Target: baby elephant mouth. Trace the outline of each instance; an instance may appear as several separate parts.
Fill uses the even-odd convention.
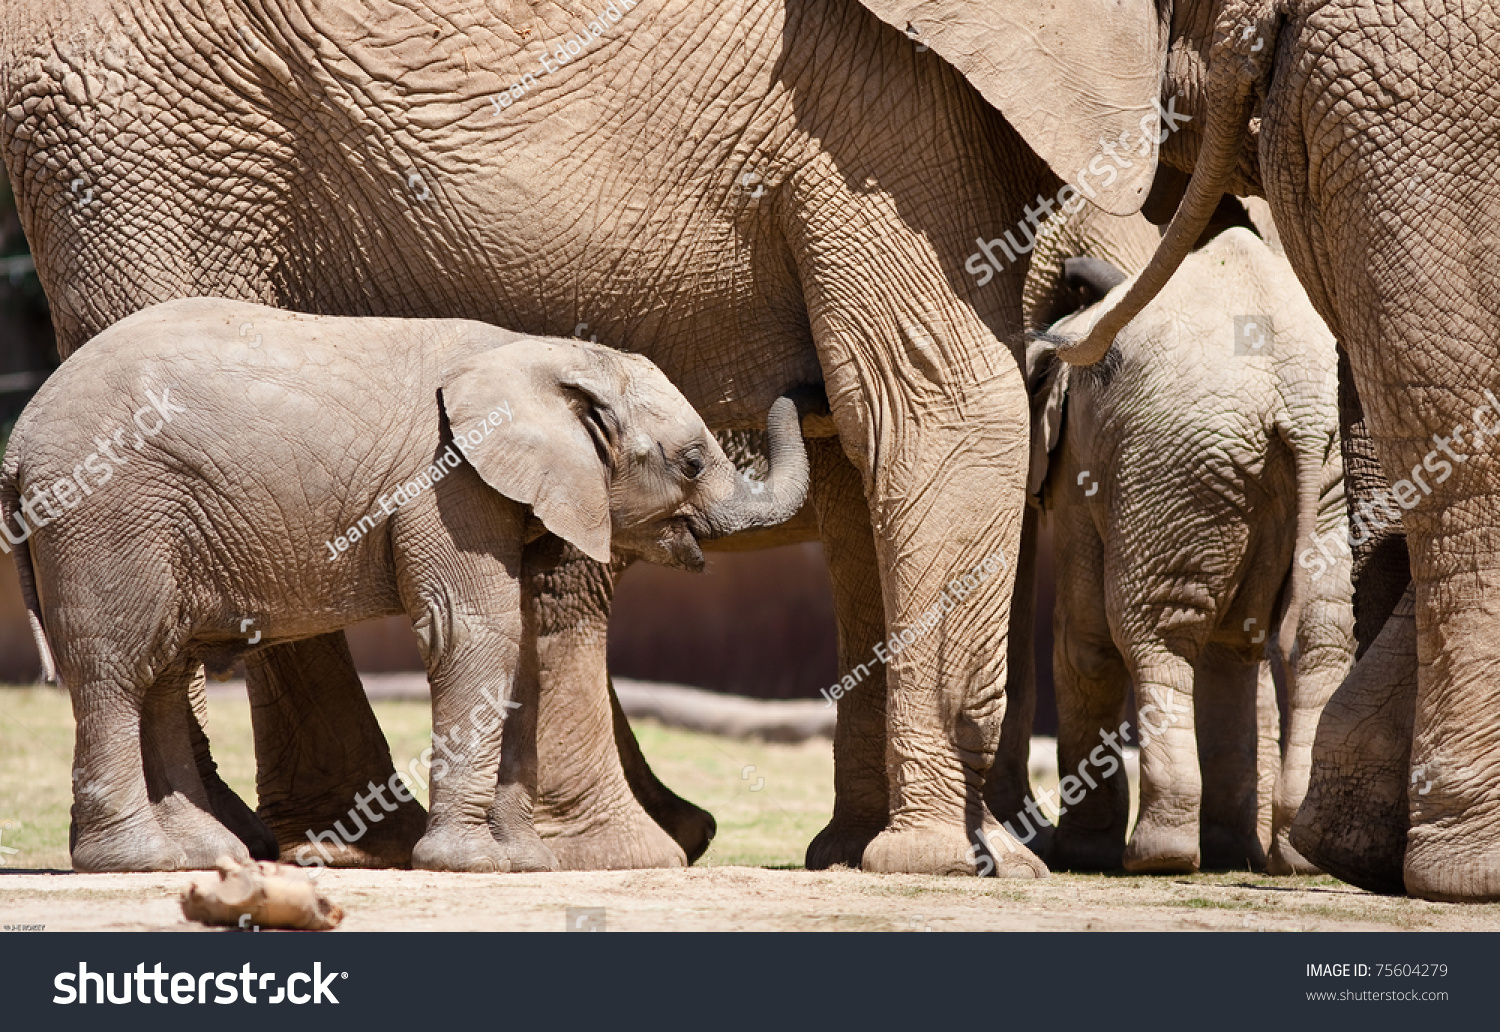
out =
[[[706,563],[698,538],[687,517],[675,517],[654,525],[655,532],[617,534],[614,543],[615,556],[642,560],[659,565],[697,573],[704,570]]]
[[[672,566],[691,572],[700,573],[705,569],[706,561],[696,536],[690,532],[674,540],[671,552],[673,559]]]

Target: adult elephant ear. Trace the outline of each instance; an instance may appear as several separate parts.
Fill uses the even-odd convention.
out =
[[[1116,216],[1138,212],[1148,195],[1156,165],[1159,90],[1168,44],[1170,9],[1159,11],[1154,0],[861,0],[862,4],[884,22],[912,36],[953,65],[1009,122],[1062,180],[1080,186],[1080,172],[1102,153],[1101,140],[1116,143],[1131,163],[1114,162],[1116,177],[1106,185],[1098,170],[1087,181],[1093,203]],[[1147,152],[1140,151],[1144,124],[1148,138]]]
[[[488,485],[514,501],[528,505],[547,529],[598,562],[610,561],[611,521],[609,491],[612,462],[619,436],[619,386],[599,358],[587,349],[561,341],[525,339],[469,357],[449,371],[440,389],[440,400],[458,449]]]

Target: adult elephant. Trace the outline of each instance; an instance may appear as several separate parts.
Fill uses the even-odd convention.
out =
[[[1116,309],[1069,352],[1074,362],[1094,362],[1176,268],[1224,191],[1264,193],[1298,277],[1347,356],[1340,408],[1356,565],[1356,620],[1366,654],[1337,695],[1320,730],[1309,794],[1291,840],[1313,863],[1357,881],[1440,901],[1500,899],[1500,713],[1495,704],[1494,672],[1500,662],[1500,481],[1487,454],[1500,319],[1493,286],[1500,260],[1500,142],[1485,130],[1500,99],[1500,10],[1418,2],[1257,2],[1081,4],[1066,13],[1016,2],[873,0],[872,5],[891,25],[908,23],[991,97],[1050,105],[1082,90],[1073,73],[1105,53],[1145,54],[1162,77],[1162,97],[1180,97],[1196,119],[1162,149],[1163,162],[1193,176],[1154,260]],[[1078,150],[1098,146],[1098,137],[1056,118],[1039,132],[1017,128],[1063,177],[1079,176]],[[1399,545],[1376,546],[1378,529],[1404,528],[1413,592],[1411,606],[1396,605],[1404,578]],[[1101,7],[1131,11],[1134,27],[1111,48],[1094,25]],[[1127,107],[1158,87],[1122,73],[1108,95]]]
[[[1021,139],[1059,121],[1100,132],[1134,132],[1146,158],[1097,188],[1095,201],[1125,212],[1141,203],[1157,141],[1153,97],[1138,88],[1127,105],[1089,88],[1044,109],[1023,98],[994,106],[953,67],[849,0],[675,0],[660,6],[515,3],[502,17],[483,6],[225,4],[188,10],[166,0],[51,6],[32,0],[6,6],[0,64],[6,158],[66,353],[115,320],[149,303],[205,292],[322,313],[470,317],[533,333],[566,332],[586,321],[601,338],[652,357],[716,429],[753,425],[777,395],[800,384],[824,383],[839,446],[812,497],[859,547],[833,554],[833,563],[872,561],[881,600],[874,620],[868,576],[835,576],[844,670],[866,671],[888,634],[906,643],[855,699],[851,723],[885,732],[882,762],[840,773],[841,806],[823,837],[828,852],[879,871],[975,872],[990,841],[1001,872],[1035,876],[1042,865],[1005,839],[981,800],[1005,713],[1005,630],[1024,499],[1028,406],[1018,356],[1024,252],[975,279],[973,241],[1040,218],[1032,200],[1058,185]],[[364,708],[331,758],[294,742],[309,682],[361,709],[346,647],[338,636],[270,650],[251,665],[264,814],[287,844],[342,815],[369,768],[391,769],[378,728]],[[1154,83],[1151,61],[1126,54],[1122,65],[1080,67],[1074,81],[1112,85],[1125,67]],[[301,764],[359,773],[315,798],[296,790]],[[536,602],[561,628],[569,624],[566,598]],[[962,602],[943,615],[944,588],[966,576]],[[539,644],[537,678],[567,669]],[[1106,34],[1125,12],[1109,11],[1096,28]],[[525,809],[496,799],[498,821]],[[345,712],[321,710],[317,719],[336,728]]]

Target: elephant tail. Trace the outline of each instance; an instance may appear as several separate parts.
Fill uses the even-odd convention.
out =
[[[1292,670],[1291,661],[1303,610],[1311,593],[1312,575],[1310,568],[1299,560],[1316,547],[1315,537],[1322,493],[1322,477],[1327,439],[1298,427],[1282,427],[1282,437],[1293,452],[1296,480],[1296,528],[1291,567],[1284,597],[1284,608],[1278,631],[1279,650],[1289,677]]]
[[[0,480],[0,546],[5,552],[13,549],[19,584],[30,626],[42,666],[42,680],[47,683],[58,683],[55,659],[46,636],[35,586],[35,579],[29,543],[30,531],[19,504],[21,492],[18,483],[18,472],[12,454],[7,454]],[[20,533],[12,537],[13,520]]]

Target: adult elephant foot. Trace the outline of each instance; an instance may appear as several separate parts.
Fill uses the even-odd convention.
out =
[[[809,870],[824,870],[839,865],[851,868],[861,868],[866,849],[884,828],[884,814],[880,823],[875,824],[856,816],[846,817],[835,816],[814,838],[807,848],[805,856],[805,867]]]
[[[686,867],[689,861],[684,849],[631,799],[630,804],[616,808],[598,807],[592,819],[574,819],[556,823],[538,821],[539,825],[562,870],[612,870]]]
[[[360,682],[342,631],[263,650],[246,659],[257,768],[258,814],[278,840],[282,862],[334,867],[372,868],[409,866],[413,847],[426,829],[426,811],[405,790],[395,773],[388,746]],[[412,757],[406,768],[416,777],[425,776],[417,759]]]
[[[1279,831],[1275,836],[1267,864],[1267,873],[1277,876],[1300,875],[1313,875],[1327,873],[1316,864],[1308,860],[1290,844],[1290,828]]]
[[[689,866],[704,855],[717,832],[717,823],[712,814],[676,794],[659,780],[645,759],[611,683],[608,690],[616,749],[629,788],[635,799],[650,817],[681,849]],[[667,858],[668,852],[657,843],[650,848],[659,858]],[[677,866],[671,863],[651,863],[640,866]],[[643,834],[642,843],[649,837],[654,842],[654,837]]]
[[[501,781],[534,786],[534,826],[564,871],[680,867],[688,865],[688,846],[700,857],[715,829],[712,817],[675,796],[658,782],[643,758],[608,681],[606,652],[608,617],[615,577],[629,564],[623,559],[606,568],[554,538],[547,538],[525,552],[526,619],[536,652],[525,656],[515,695],[520,704],[507,728]],[[511,733],[522,731],[529,695],[536,693],[535,769],[525,771],[525,743]],[[679,830],[687,844],[680,844],[649,814],[633,789],[638,788]]]
[[[974,876],[982,874],[981,859],[990,855],[980,847],[971,847],[969,839],[960,829],[945,824],[931,824],[883,831],[865,848],[860,866],[870,873],[903,873],[948,876]]]
[[[1434,656],[1419,668],[1421,680],[1416,698],[1409,772],[1405,778],[1410,822],[1402,873],[1406,893],[1419,898],[1447,902],[1485,902],[1500,899],[1500,823],[1495,818],[1500,801],[1500,725],[1495,718],[1495,671],[1500,668],[1500,642],[1494,634],[1494,605],[1486,602],[1444,606],[1431,600],[1439,591],[1428,588],[1425,612],[1441,611],[1445,617],[1438,649],[1433,647],[1434,630],[1419,626],[1423,656]]]
[[[1403,866],[1409,829],[1408,795],[1412,733],[1417,693],[1416,632],[1414,596],[1410,588],[1397,603],[1386,624],[1324,708],[1313,744],[1309,787],[1289,832],[1288,844],[1307,862],[1336,877],[1376,893],[1399,894],[1404,891]]]

